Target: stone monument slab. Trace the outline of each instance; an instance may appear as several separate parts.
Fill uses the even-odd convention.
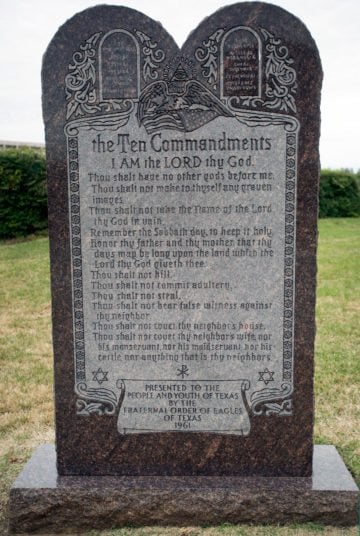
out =
[[[159,23],[130,8],[100,5],[77,14],[60,28],[47,49],[43,65],[43,103],[47,154],[55,368],[56,458],[58,481],[49,499],[62,502],[67,494],[85,497],[87,483],[98,482],[118,507],[129,489],[142,490],[146,502],[169,496],[180,513],[186,506],[178,497],[212,501],[219,514],[181,517],[175,506],[169,519],[155,513],[151,520],[144,513],[116,517],[115,523],[170,522],[273,521],[274,497],[290,497],[288,483],[299,494],[305,486],[312,512],[321,498],[312,486],[313,464],[313,366],[320,110],[321,66],[316,44],[301,21],[279,7],[257,2],[247,2],[225,7],[203,21],[180,49]],[[228,486],[236,504],[234,516],[215,496],[228,497],[218,490]],[[281,520],[300,519],[292,500],[284,499]],[[259,485],[266,514],[252,507],[240,516],[244,501],[257,502]],[[352,487],[350,501],[339,523],[354,519]],[[23,495],[22,479],[13,489],[13,497]],[[321,518],[331,522],[339,508]],[[54,476],[53,457],[46,467]]]
[[[301,22],[281,9],[264,4],[245,3],[223,8],[201,24],[180,49],[160,25],[130,8],[99,6],[76,15],[57,32],[46,53],[43,66],[44,94],[43,102],[48,160],[53,309],[58,471],[64,475],[228,475],[307,476],[311,474],[313,410],[312,374],[313,364],[319,115],[321,69],[316,46]]]

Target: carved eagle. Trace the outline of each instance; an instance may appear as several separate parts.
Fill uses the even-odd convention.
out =
[[[232,117],[233,115],[221,102],[213,93],[200,83],[194,80],[187,80],[181,85],[174,88],[171,82],[162,81],[156,82],[146,87],[139,99],[137,114],[137,118],[140,125],[144,125],[147,132],[150,133],[160,129],[173,129],[183,131],[192,131],[220,116]]]

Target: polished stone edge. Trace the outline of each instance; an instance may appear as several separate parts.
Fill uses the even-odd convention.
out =
[[[193,525],[231,523],[267,523],[272,524],[309,521],[341,526],[350,526],[357,524],[357,504],[359,490],[334,446],[314,446],[313,478],[299,477],[169,477],[165,476],[143,477],[115,477],[111,476],[95,477],[59,477],[56,468],[56,454],[54,445],[42,445],[37,450],[14,483],[10,491],[9,512],[9,534],[16,534],[70,534],[91,529],[102,529],[127,525]]]

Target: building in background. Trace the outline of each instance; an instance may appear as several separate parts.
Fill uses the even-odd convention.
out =
[[[27,147],[33,149],[44,151],[45,151],[45,143],[25,142],[12,141],[4,140],[0,140],[0,150],[7,149],[23,148]]]

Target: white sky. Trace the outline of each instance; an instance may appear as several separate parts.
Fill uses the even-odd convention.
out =
[[[321,155],[322,167],[360,169],[360,148],[358,139],[360,71],[360,0],[279,0],[274,2],[300,18],[307,26],[317,43],[322,61],[324,73],[324,82],[322,96],[322,116]],[[1,74],[0,95],[0,140],[44,142],[41,107],[41,95],[40,76],[42,55],[58,27],[74,14],[88,7],[105,2],[86,0],[1,0],[0,15],[0,70]],[[180,45],[201,20],[219,8],[235,2],[219,0],[114,0],[109,4],[129,6],[142,12],[161,23]]]

